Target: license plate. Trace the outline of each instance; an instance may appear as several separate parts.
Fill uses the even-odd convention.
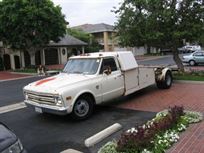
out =
[[[38,107],[35,107],[35,111],[39,113],[42,113],[42,109]]]

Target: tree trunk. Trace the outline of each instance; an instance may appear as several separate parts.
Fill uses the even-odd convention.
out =
[[[149,45],[147,45],[147,54],[150,54],[151,53],[151,49]]]
[[[35,65],[35,49],[34,48],[30,48],[32,49],[28,49],[30,50],[28,51],[30,55],[30,57],[31,65]]]
[[[34,53],[31,54],[30,52],[31,65],[35,65],[35,53],[33,54]]]
[[[184,72],[184,67],[182,62],[180,58],[179,59],[179,55],[177,49],[173,48],[172,47],[173,58],[175,62],[178,67],[178,70],[182,72]]]

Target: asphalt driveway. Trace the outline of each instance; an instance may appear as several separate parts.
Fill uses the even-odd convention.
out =
[[[97,151],[102,145],[120,135],[120,131],[110,137],[107,138],[102,142],[90,148],[85,147],[84,142],[87,138],[93,135],[110,126],[115,123],[120,123],[123,127],[122,131],[127,129],[137,124],[141,125],[150,119],[154,117],[155,113],[122,109],[104,106],[98,106],[93,116],[89,119],[85,121],[73,121],[68,114],[68,116],[58,116],[47,114],[37,114],[33,111],[27,108],[3,114],[2,113],[0,117],[0,121],[4,123],[10,127],[22,141],[22,142],[29,153],[58,153],[69,148],[75,149],[81,151],[85,153],[96,153]]]
[[[42,77],[33,77],[31,78],[21,79],[9,81],[0,82],[0,107],[16,103],[21,102],[24,100],[23,91],[23,87],[31,82],[36,81],[40,79],[42,79]]]

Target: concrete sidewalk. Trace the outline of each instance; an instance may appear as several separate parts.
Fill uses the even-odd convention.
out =
[[[201,84],[191,82],[187,83],[183,83],[174,83],[172,87],[168,90],[160,90],[153,86],[145,89],[127,97],[124,101],[118,103],[117,107],[129,109],[146,111],[157,112],[169,108],[169,106],[173,106],[177,105],[182,106],[187,110],[196,111],[200,112],[204,114],[204,87],[203,83]],[[181,133],[179,142],[174,144],[172,148],[171,148],[166,152],[171,153],[204,153],[204,121],[201,122],[196,124],[189,125],[191,126],[187,128],[187,130],[182,133]]]

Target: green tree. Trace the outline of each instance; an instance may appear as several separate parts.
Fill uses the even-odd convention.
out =
[[[67,29],[67,33],[75,37],[76,38],[85,42],[88,43],[88,46],[85,47],[85,51],[86,53],[93,52],[98,52],[101,48],[102,50],[102,46],[95,40],[94,36],[79,29],[69,28]]]
[[[177,48],[182,46],[184,39],[189,42],[198,41],[204,31],[203,25],[204,21],[204,4],[203,0],[124,0],[119,9],[113,11],[118,15],[118,20],[116,24],[116,28],[119,34],[119,38],[121,45],[126,46],[141,46],[145,44],[149,46],[160,48],[170,48],[173,53],[173,57],[178,67],[181,71],[185,71],[183,65],[178,55]]]
[[[204,46],[204,33],[202,33],[200,38],[199,41],[199,45]]]
[[[67,31],[68,34],[72,36],[77,38],[78,39],[83,41],[89,43],[92,38],[92,35],[89,34],[84,32],[81,30],[72,28],[68,28]]]
[[[40,48],[49,43],[49,40],[58,41],[60,36],[63,36],[66,32],[66,27],[67,23],[65,20],[65,16],[62,14],[60,6],[55,6],[51,0],[2,0],[0,3],[0,40],[2,40],[5,46],[9,47],[13,49],[22,50],[27,50],[31,57],[31,65],[34,65],[35,61],[35,54],[36,50]]]

